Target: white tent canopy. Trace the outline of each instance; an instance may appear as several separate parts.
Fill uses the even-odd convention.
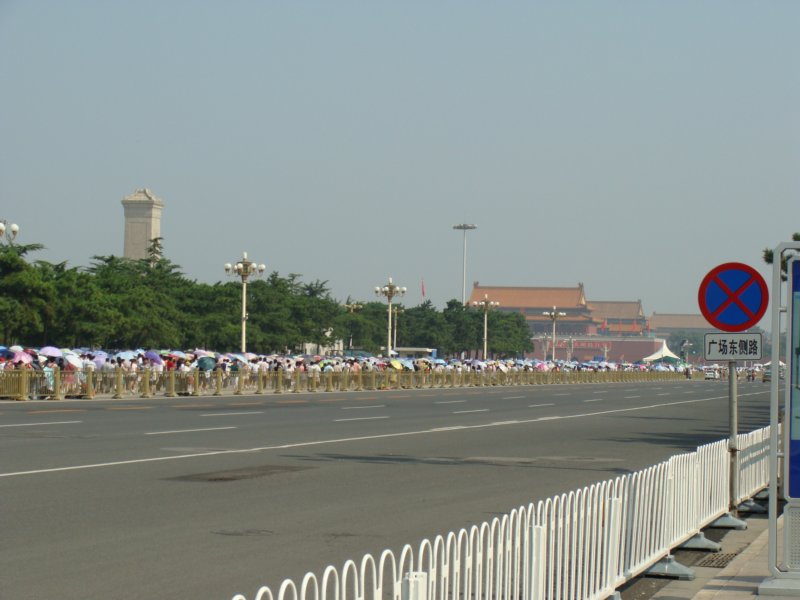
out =
[[[769,362],[763,363],[763,366],[767,367],[771,366],[772,361],[767,361]],[[785,367],[786,365],[784,362],[779,360],[779,366],[781,367]]]
[[[680,360],[678,356],[671,352],[667,346],[666,341],[664,341],[661,348],[657,351],[649,356],[642,359],[643,362],[653,362],[661,360],[674,361],[678,361]]]

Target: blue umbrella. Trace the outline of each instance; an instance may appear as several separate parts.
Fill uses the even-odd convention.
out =
[[[160,355],[156,351],[150,350],[144,353],[145,358],[146,358],[157,364],[163,364],[163,361]]]

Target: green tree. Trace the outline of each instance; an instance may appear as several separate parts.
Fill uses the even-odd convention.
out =
[[[458,299],[452,299],[447,304],[443,312],[443,318],[449,329],[450,336],[449,343],[442,350],[444,354],[451,355],[464,351],[478,348],[482,343],[482,320],[477,317],[476,311],[465,306]]]
[[[112,325],[117,316],[113,309],[110,299],[97,285],[95,278],[88,273],[77,268],[67,268],[65,263],[53,264],[42,262],[36,264],[43,281],[47,282],[52,289],[53,299],[47,310],[43,311],[44,328],[41,345],[48,344],[64,347],[100,347],[112,330]]]
[[[428,300],[413,308],[406,308],[398,320],[397,345],[401,347],[421,347],[441,349],[452,346],[451,336],[447,322],[442,314]]]
[[[41,273],[24,259],[28,253],[40,250],[44,247],[38,244],[20,245],[12,243],[0,243],[0,334],[4,345],[8,346],[19,341],[30,343],[35,340],[40,340],[44,330],[45,320],[43,316],[51,309],[53,300],[53,290],[42,278]]]
[[[765,263],[772,265],[774,261],[774,251],[766,247],[763,251],[763,259]],[[781,260],[781,276],[783,281],[787,281],[788,274],[787,270],[788,266],[788,257],[784,256]],[[792,234],[792,241],[800,241],[800,233],[796,233]]]

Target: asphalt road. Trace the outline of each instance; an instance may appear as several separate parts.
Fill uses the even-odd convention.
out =
[[[675,454],[727,436],[727,383],[677,381],[673,383],[595,384],[201,398],[0,403],[0,491],[2,522],[0,549],[0,599],[229,599],[238,591],[252,598],[261,584],[277,590],[282,580],[372,554],[488,520],[518,506],[646,467]],[[764,383],[739,383],[741,432],[764,426],[769,423],[769,389]]]

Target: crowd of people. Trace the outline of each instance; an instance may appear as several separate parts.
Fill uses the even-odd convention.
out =
[[[107,393],[117,389],[119,376],[125,390],[132,394],[140,391],[144,378],[154,391],[162,391],[168,383],[167,373],[173,372],[181,391],[187,392],[198,386],[205,390],[215,385],[238,386],[240,376],[251,386],[258,380],[275,382],[278,377],[287,389],[291,389],[301,377],[307,386],[315,386],[333,372],[336,381],[356,379],[357,375],[410,373],[437,378],[462,378],[469,374],[509,374],[539,372],[567,373],[578,372],[645,371],[679,371],[679,367],[663,364],[648,365],[597,361],[545,361],[533,358],[488,360],[457,357],[446,359],[429,356],[414,358],[373,356],[364,354],[359,356],[335,355],[258,355],[251,353],[218,353],[202,349],[188,351],[170,350],[142,350],[109,351],[84,349],[30,348],[14,347],[8,348],[0,347],[0,372],[28,370],[40,374],[32,379],[35,394],[47,398],[54,388],[55,372],[59,372],[59,383],[65,395],[86,394],[87,381],[93,381],[92,389],[97,393]]]

